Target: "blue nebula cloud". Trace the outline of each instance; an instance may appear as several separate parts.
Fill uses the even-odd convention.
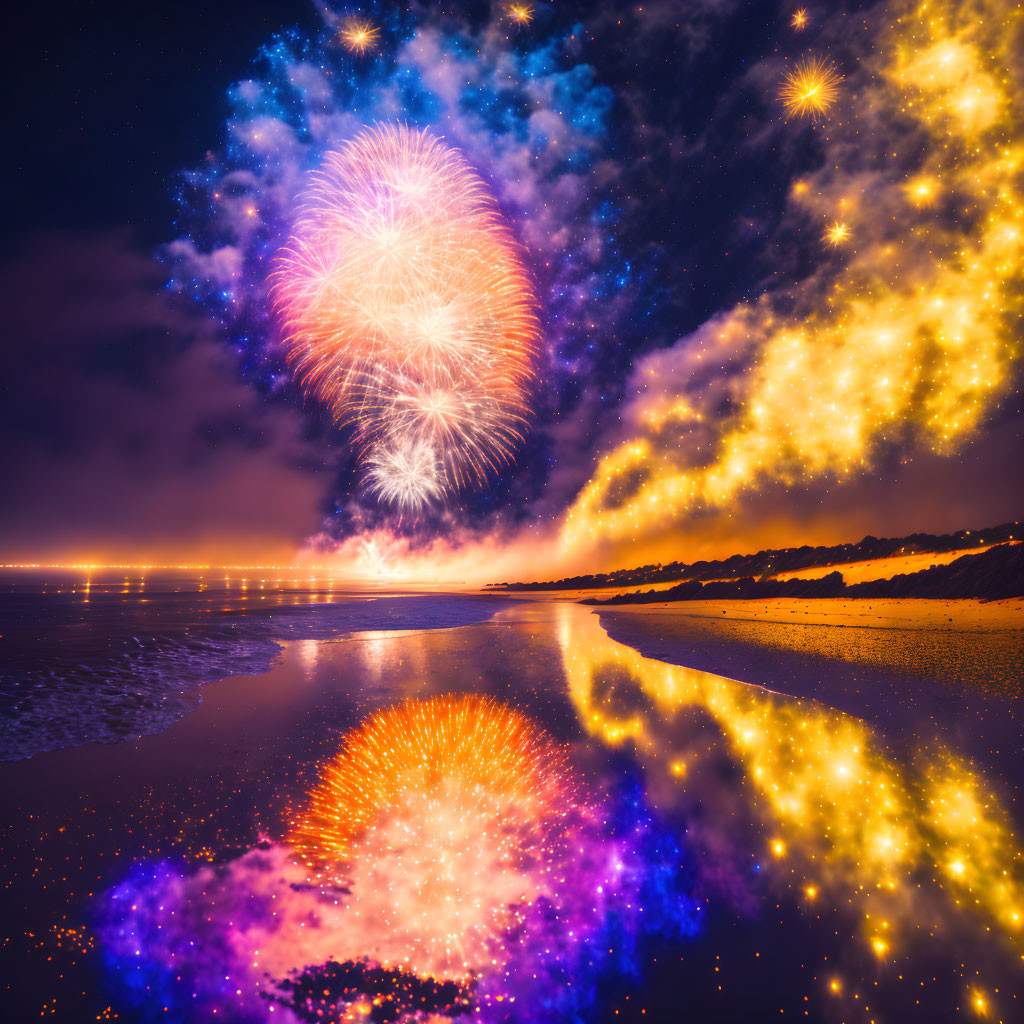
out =
[[[283,361],[268,301],[267,277],[274,256],[290,229],[296,197],[324,154],[370,123],[399,121],[428,129],[460,149],[491,185],[503,211],[524,245],[541,295],[545,346],[544,387],[537,396],[537,421],[545,424],[578,399],[601,355],[615,340],[609,329],[624,312],[632,267],[618,252],[615,234],[620,210],[614,198],[620,166],[608,156],[614,97],[584,53],[585,28],[576,22],[510,36],[498,11],[495,20],[474,24],[434,11],[408,14],[380,4],[368,14],[382,31],[378,50],[362,55],[351,54],[337,38],[341,14],[327,15],[322,31],[312,38],[294,30],[272,39],[258,54],[250,76],[231,87],[224,136],[202,165],[183,174],[178,191],[178,237],[163,247],[172,289],[204,306],[223,325],[241,358],[246,376],[265,392],[296,391]],[[330,529],[343,532],[365,522],[374,510],[353,511],[345,496],[351,485],[351,463],[343,464],[337,511],[345,513]],[[465,515],[509,503],[508,484],[499,481],[492,490],[466,496]],[[524,453],[531,473],[543,484],[544,441]]]

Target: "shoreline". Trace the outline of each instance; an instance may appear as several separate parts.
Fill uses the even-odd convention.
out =
[[[126,653],[111,642],[125,643],[125,636],[102,636],[95,652],[28,666],[8,675],[4,722],[0,732],[0,764],[18,764],[45,753],[93,744],[110,745],[161,734],[196,711],[208,686],[236,677],[258,677],[271,672],[289,642],[335,641],[346,636],[444,630],[485,621],[517,602],[510,597],[442,592],[432,595],[358,596],[296,606],[254,608],[202,622],[198,618],[175,624],[174,633],[157,618],[130,638],[137,646]]]
[[[979,602],[891,601],[883,609],[878,601],[866,601],[864,610],[803,608],[803,604],[829,605],[829,599],[811,602],[782,598],[792,616],[782,620],[761,602],[736,602],[722,614],[724,602],[708,602],[703,609],[689,609],[690,601],[658,606],[593,608],[607,636],[648,658],[717,675],[793,698],[815,701],[870,723],[891,741],[911,749],[917,743],[919,724],[923,719],[951,745],[1004,774],[1019,757],[1021,689],[1024,676],[1024,645],[1020,642],[1024,609],[1019,601],[1005,602],[1012,607],[990,608]],[[968,605],[949,623],[952,605]],[[925,615],[921,606],[942,604]]]

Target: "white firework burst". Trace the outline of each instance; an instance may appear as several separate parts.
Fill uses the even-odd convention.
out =
[[[415,513],[429,503],[435,502],[444,494],[446,487],[436,451],[431,445],[419,440],[411,439],[394,443],[378,443],[371,448],[365,459],[365,477],[367,489],[375,498],[396,508],[400,513]]]

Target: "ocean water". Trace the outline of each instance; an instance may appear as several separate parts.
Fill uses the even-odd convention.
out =
[[[1021,1019],[1024,891],[1018,701],[1009,690],[963,685],[926,669],[936,638],[899,636],[871,645],[772,637],[671,619],[603,612],[566,602],[513,601],[464,595],[357,593],[302,581],[273,584],[147,579],[145,586],[109,580],[104,598],[84,610],[81,584],[22,582],[33,601],[8,600],[3,629],[23,698],[12,702],[11,760],[0,768],[0,950],[5,1006],[14,1019],[156,1021],[681,1021],[785,1020],[922,1022]],[[291,824],[356,725],[406,702],[481,698],[520,714],[554,738],[574,783],[547,796],[545,816],[571,810],[570,848],[531,857],[518,884],[543,892],[497,922],[473,917],[507,887],[508,851],[549,820],[502,820],[504,746],[494,747],[495,778],[473,776],[475,812],[459,820],[439,816],[440,788],[363,842],[362,874],[340,889],[312,886],[288,845]],[[440,921],[477,921],[455,929],[456,954],[473,964],[469,976],[453,980],[428,955]],[[357,778],[354,793],[385,791],[390,761],[418,748],[419,737],[399,729],[378,769]],[[1005,671],[1004,637],[987,658],[981,642],[971,649],[971,673]],[[101,701],[94,682],[117,677]]]
[[[376,588],[340,587],[332,581],[252,575],[197,574],[164,570],[145,574],[15,571],[0,574],[0,760],[20,760],[42,751],[160,732],[194,708],[202,698],[201,685],[229,676],[267,671],[285,640],[326,638],[364,630],[423,629],[461,625],[484,618],[508,602],[493,598],[434,595],[429,601]]]

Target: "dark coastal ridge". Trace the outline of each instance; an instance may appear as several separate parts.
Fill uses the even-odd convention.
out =
[[[914,573],[897,575],[890,578],[847,584],[841,572],[835,571],[818,579],[755,579],[751,577],[702,583],[692,579],[667,589],[621,594],[604,599],[588,597],[580,603],[600,605],[639,604],[686,600],[795,598],[800,599],[843,598],[916,598],[953,600],[962,599],[995,600],[1024,597],[1024,546],[1018,543],[1003,543],[976,554],[966,554],[946,565],[933,566]]]
[[[491,585],[488,589],[508,591],[536,591],[633,587],[674,581],[689,582],[758,580],[782,573],[878,559],[928,553],[942,554],[1014,542],[1021,539],[1021,524],[1016,521],[981,530],[962,530],[949,534],[937,535],[918,533],[899,538],[879,538],[869,535],[858,542],[827,546],[804,546],[780,549],[768,549],[745,555],[736,554],[724,559],[649,565],[609,572],[574,576],[552,581],[524,582],[507,582]],[[805,594],[788,593],[770,596],[831,596],[818,592]],[[703,597],[722,597],[705,590]],[[662,601],[672,591],[660,591]],[[915,594],[894,594],[889,596],[926,596]],[[749,596],[760,597],[769,595],[757,593]]]

